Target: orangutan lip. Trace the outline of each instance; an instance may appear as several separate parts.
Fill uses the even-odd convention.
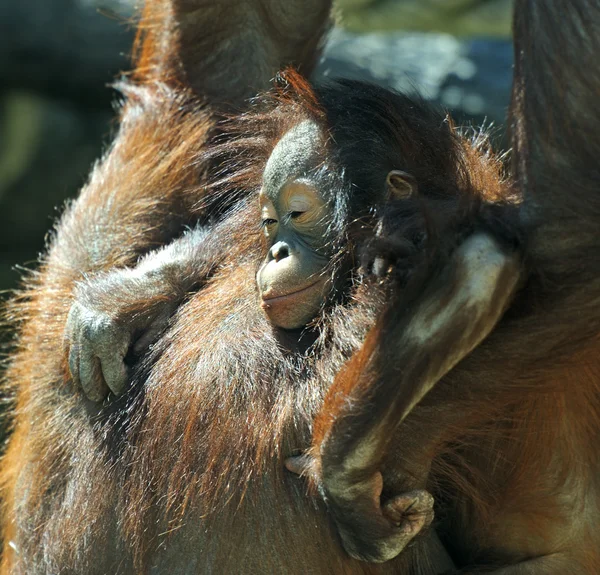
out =
[[[269,305],[280,300],[299,294],[308,290],[324,280],[320,277],[318,280],[298,290],[294,291],[284,294],[276,295],[278,296],[268,297],[262,296],[263,301],[263,305]]]

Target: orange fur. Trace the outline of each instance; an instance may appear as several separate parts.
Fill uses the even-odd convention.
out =
[[[499,162],[480,141],[463,139],[452,124],[379,102],[398,128],[393,150],[417,171],[424,190],[420,212],[410,222],[394,221],[396,233],[427,225],[440,263],[474,225],[500,225],[505,221],[495,211],[484,220],[486,207],[515,208],[521,200],[531,212],[539,211],[541,222],[525,219],[528,234],[521,291],[497,329],[435,387],[386,441],[389,450],[381,455],[385,495],[424,486],[437,497],[438,524],[395,559],[379,566],[357,561],[344,554],[321,497],[283,469],[284,458],[314,442],[316,453],[358,382],[368,399],[356,407],[367,418],[374,402],[388,399],[369,395],[374,378],[369,361],[378,350],[391,348],[376,323],[389,301],[389,285],[377,286],[353,274],[346,298],[327,307],[303,337],[314,339],[292,345],[268,324],[257,303],[254,276],[264,250],[256,224],[262,169],[276,141],[294,124],[308,117],[327,129],[330,139],[322,153],[327,160],[340,135],[320,97],[300,76],[288,71],[276,92],[223,123],[224,114],[266,85],[273,71],[297,61],[309,68],[316,56],[330,3],[322,2],[302,39],[277,28],[277,6],[257,2],[208,4],[165,0],[148,3],[138,39],[136,75],[121,87],[127,99],[122,111],[119,134],[79,197],[62,216],[38,271],[30,275],[8,312],[19,331],[6,376],[7,386],[15,395],[14,428],[0,471],[2,495],[3,573],[235,573],[440,573],[447,565],[436,532],[464,572],[475,573],[536,558],[528,573],[600,573],[597,482],[600,427],[597,202],[595,119],[578,113],[593,110],[589,76],[561,76],[562,103],[545,81],[573,70],[574,54],[595,63],[594,41],[584,42],[575,15],[593,8],[586,0],[537,5],[521,0],[520,46],[513,110],[518,182],[506,181]],[[102,407],[91,403],[70,382],[62,335],[77,281],[115,267],[134,266],[141,256],[177,236],[186,225],[227,219],[233,246],[203,289],[188,296],[165,333],[136,368],[130,393]],[[360,214],[343,233],[351,257],[375,228],[373,214]],[[227,41],[247,28],[244,17],[250,13],[259,27],[243,51]],[[406,280],[414,298],[428,287],[426,273]],[[239,55],[239,62],[256,64],[220,75]],[[204,65],[213,46],[217,64]],[[325,397],[332,383],[340,394]],[[559,12],[566,22],[553,26]]]

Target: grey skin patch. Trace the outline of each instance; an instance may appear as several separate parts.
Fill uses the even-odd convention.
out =
[[[291,180],[307,176],[316,165],[318,161],[317,149],[322,141],[323,135],[319,126],[313,120],[305,120],[291,129],[282,137],[274,148],[267,162],[263,175],[263,191],[269,199],[274,200],[284,185]]]

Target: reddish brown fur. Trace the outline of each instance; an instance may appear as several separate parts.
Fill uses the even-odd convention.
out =
[[[165,81],[192,88],[220,109],[232,106],[238,110],[247,98],[269,88],[271,78],[285,65],[293,65],[308,76],[319,56],[323,36],[330,24],[328,17],[332,2],[325,0],[308,0],[302,4],[282,4],[260,0],[249,2],[226,0],[215,2],[208,0],[154,0],[146,2],[134,49],[136,60],[135,78],[139,82]]]
[[[7,511],[25,504],[27,517],[42,528],[18,535],[7,529],[7,541],[18,540],[22,563],[17,569],[9,547],[3,557],[6,572],[52,572],[66,566],[83,573],[143,570],[152,563],[177,571],[209,556],[217,572],[234,572],[242,561],[252,571],[292,571],[301,566],[348,572],[393,572],[394,564],[376,567],[350,560],[338,545],[316,497],[306,498],[301,482],[283,471],[282,457],[309,440],[310,425],[328,382],[361,339],[372,314],[373,298],[356,305],[356,314],[327,322],[338,343],[324,342],[301,370],[279,347],[255,300],[254,273],[261,254],[257,227],[258,213],[247,207],[232,219],[239,228],[237,246],[213,281],[180,310],[171,330],[156,350],[156,364],[148,360],[150,375],[144,374],[143,400],[128,407],[132,419],[125,433],[132,449],[119,443],[119,420],[101,413],[99,419],[89,419],[96,410],[71,390],[61,353],[62,329],[71,301],[71,285],[84,274],[131,262],[142,249],[156,245],[139,232],[158,233],[157,227],[139,230],[135,236],[131,228],[149,208],[137,209],[133,202],[150,202],[145,192],[154,186],[161,190],[155,210],[173,196],[175,206],[203,196],[202,182],[189,186],[185,174],[202,173],[202,147],[207,124],[180,114],[189,107],[180,101],[155,113],[155,106],[163,106],[160,85],[155,96],[144,101],[150,108],[140,114],[134,94],[130,95],[129,114],[134,107],[135,120],[130,122],[126,113],[117,145],[90,181],[110,193],[117,187],[125,199],[120,213],[107,212],[125,225],[115,228],[112,239],[83,259],[72,258],[72,235],[62,231],[53,243],[46,262],[15,315],[26,317],[8,379],[20,383],[17,412],[37,414],[35,427],[31,428],[27,417],[19,418],[4,464],[3,484]],[[262,156],[288,125],[275,112],[242,119],[249,132],[208,154],[210,163],[243,145],[251,161],[241,167],[247,192],[258,191]],[[66,214],[60,226],[87,225],[92,229],[76,229],[71,233],[94,238],[94,227],[106,217],[105,205],[80,201]],[[225,185],[238,197],[236,178],[207,189],[221,202]],[[127,152],[127,170],[144,172],[145,180],[129,178],[118,155]],[[242,369],[237,376],[215,378],[215,364],[224,369]],[[275,100],[275,105],[302,108],[285,93]],[[198,544],[196,523],[200,517],[210,536]],[[120,233],[133,236],[127,252],[118,250]],[[26,502],[15,491],[24,480],[32,487]],[[420,545],[397,562],[408,565],[420,555]],[[263,509],[287,509],[288,516],[265,517]],[[249,140],[260,122],[266,138]],[[227,315],[236,318],[229,337],[224,327]],[[169,549],[161,555],[151,553],[161,541]],[[234,352],[240,355],[239,362],[222,362]],[[150,150],[135,150],[137,141],[145,141]],[[266,540],[251,530],[255,524],[266,533]],[[307,96],[306,87],[298,85],[300,102]],[[201,551],[181,553],[193,543]],[[175,146],[171,139],[190,133]],[[430,561],[425,555],[418,560],[425,565]],[[153,382],[170,381],[167,387]],[[9,513],[9,522],[20,519]],[[201,324],[203,337],[196,337]]]
[[[341,367],[364,343],[377,343],[380,333],[370,330],[389,296],[385,289],[358,281],[348,300],[327,310],[318,324],[319,336],[309,357],[287,353],[257,306],[254,274],[262,254],[254,194],[259,190],[262,167],[276,140],[294,123],[308,116],[322,123],[327,120],[310,88],[295,75],[276,97],[234,123],[218,145],[205,148],[216,121],[198,97],[203,85],[186,88],[194,69],[172,30],[172,4],[149,3],[146,22],[156,19],[155,29],[144,38],[136,85],[127,85],[119,136],[77,201],[68,209],[51,241],[47,256],[8,312],[19,322],[19,336],[6,379],[17,394],[15,429],[2,465],[4,573],[78,573],[209,572],[439,573],[443,560],[432,532],[390,563],[375,566],[350,559],[342,550],[321,500],[283,469],[283,458],[309,444],[313,423],[331,383],[364,381],[369,357]],[[582,49],[575,40],[571,58],[558,69],[545,54],[579,36],[576,25],[557,32],[550,17],[574,7],[534,8],[524,1],[521,43],[538,37],[547,52],[519,63],[515,96],[520,184],[526,195],[537,194],[542,222],[530,227],[527,285],[495,333],[433,389],[396,432],[382,469],[388,493],[425,486],[439,499],[440,532],[457,561],[469,571],[552,553],[556,555],[524,573],[600,573],[598,534],[592,525],[599,512],[597,495],[600,380],[597,251],[597,200],[595,176],[595,141],[580,117],[542,119],[536,106],[552,111],[561,109],[536,69],[568,70]],[[236,205],[229,214],[236,245],[205,288],[190,297],[138,371],[130,394],[101,411],[71,387],[61,342],[75,282],[89,274],[135,263],[140,255],[172,239],[185,224],[218,216]],[[482,202],[512,199],[512,189],[500,178],[498,161],[475,143],[458,139],[450,128],[455,147],[446,150],[453,169],[433,174],[467,202],[452,202],[433,223],[445,242],[451,233],[480,223]],[[342,394],[332,400],[312,438],[318,446],[346,403]],[[579,217],[570,229],[554,216],[564,210],[564,192],[555,182],[575,190],[566,205]],[[563,144],[570,130],[588,137],[572,154]],[[591,93],[577,77],[572,97]],[[450,240],[439,249],[442,260],[454,245]],[[426,274],[411,280],[413,284],[432,278]],[[568,242],[560,234],[572,233],[576,241]],[[225,94],[238,103],[238,91]],[[286,52],[277,65],[291,61]]]

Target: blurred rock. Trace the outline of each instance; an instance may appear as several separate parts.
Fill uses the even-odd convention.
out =
[[[353,32],[392,31],[401,29],[444,32],[459,36],[478,36],[509,37],[511,30],[512,0],[335,0],[341,14],[340,22],[343,27]]]
[[[427,99],[452,111],[452,115],[460,123],[503,125],[510,95],[513,57],[510,41],[481,39],[471,40],[461,40],[447,34],[413,33],[384,33],[355,34],[337,28],[332,34],[316,72],[318,78],[347,78],[368,81],[409,94],[420,94]]]

